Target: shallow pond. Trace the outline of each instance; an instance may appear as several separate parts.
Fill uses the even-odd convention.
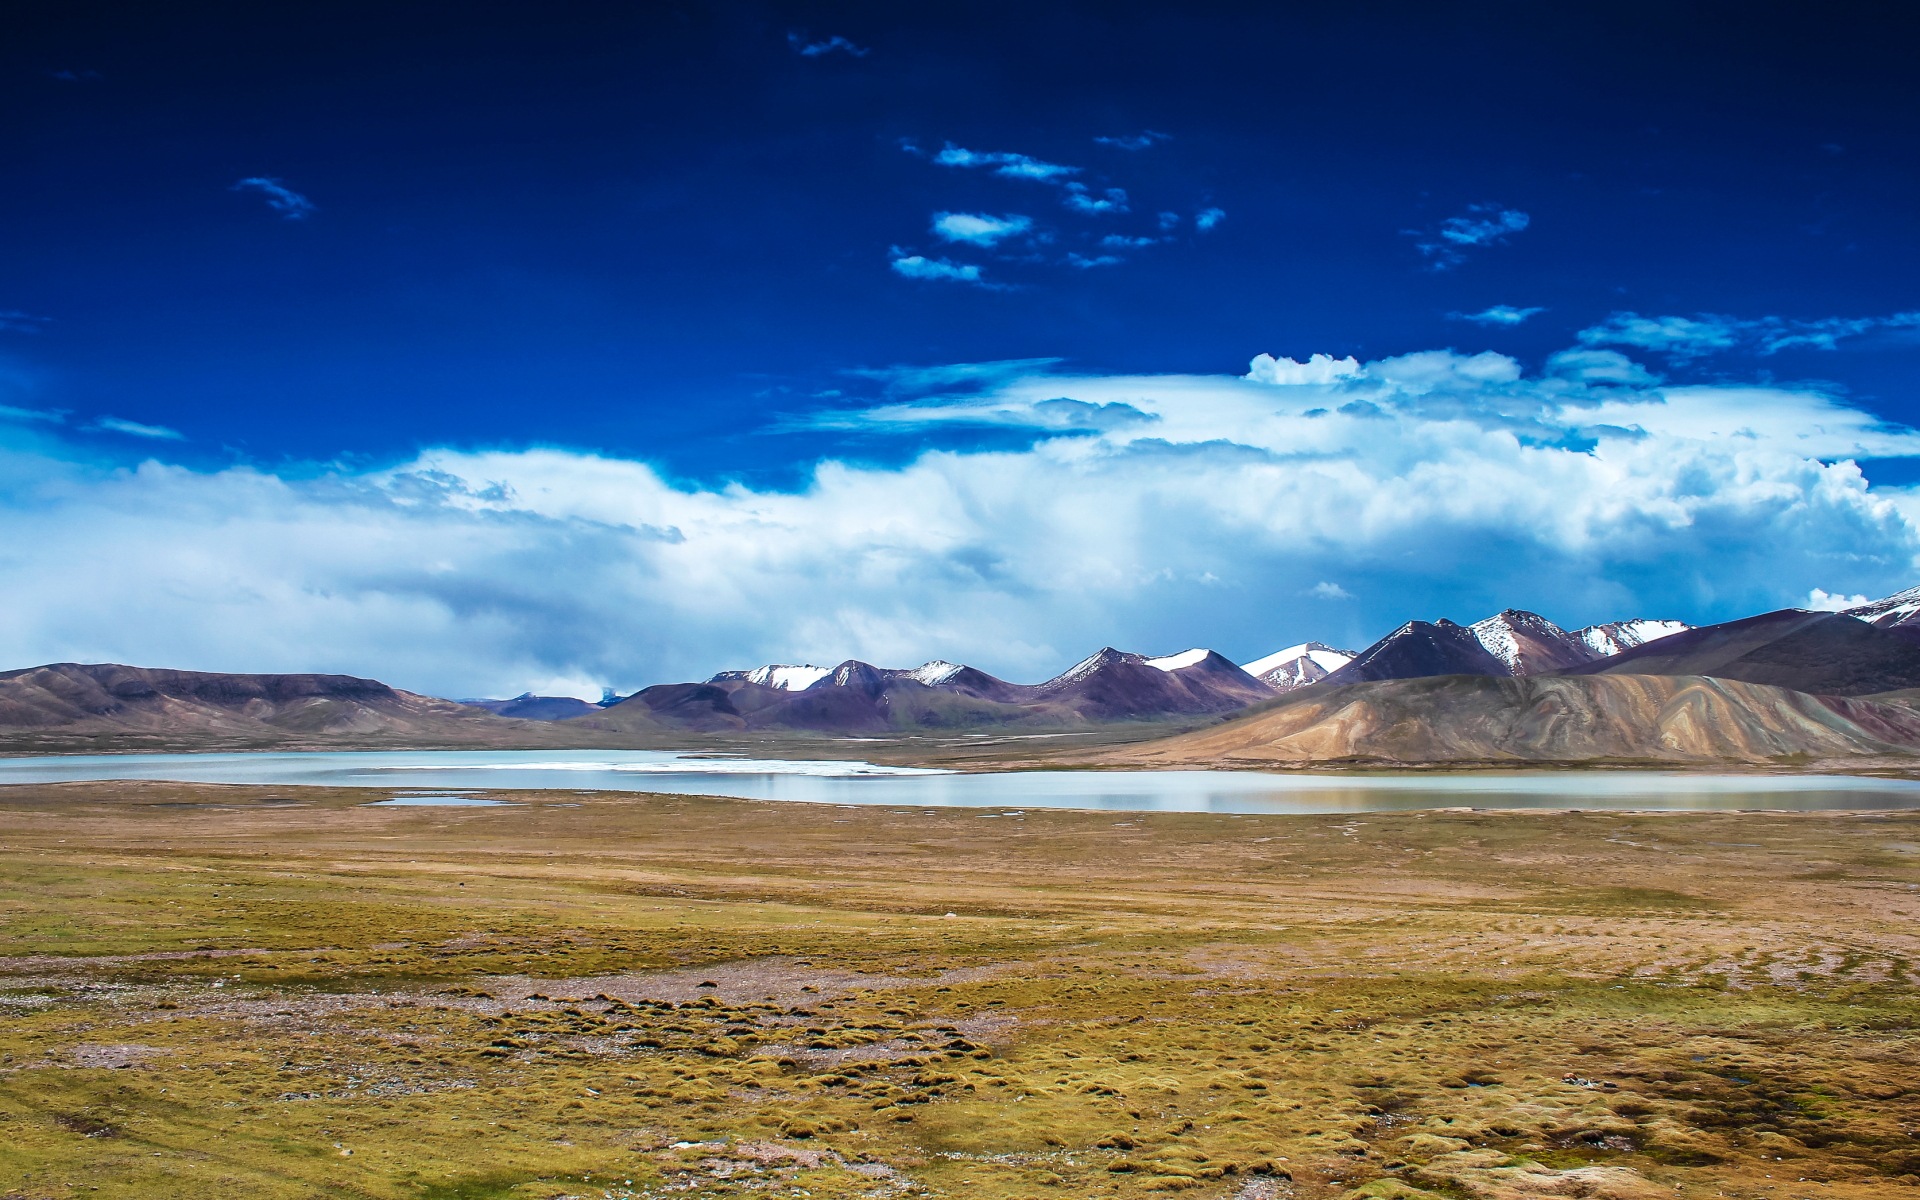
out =
[[[969,774],[850,761],[778,760],[696,756],[650,751],[416,751],[82,756],[0,759],[0,784],[123,779],[285,786],[332,785],[443,793],[532,789],[702,794],[754,799],[900,807],[1065,808],[1171,812],[1338,813],[1456,807],[1553,809],[1778,810],[1920,808],[1920,781],[1837,775],[1746,775],[1635,771],[1354,774],[1311,774],[1222,771],[1040,771]]]

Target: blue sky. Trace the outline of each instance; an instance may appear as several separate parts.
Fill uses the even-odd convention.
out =
[[[10,665],[72,657],[226,669],[338,668],[444,693],[625,687],[758,661],[959,657],[1022,679],[1051,673],[1104,641],[1156,653],[1204,642],[1247,660],[1293,640],[1365,643],[1408,616],[1472,618],[1513,603],[1571,624],[1633,614],[1703,620],[1916,582],[1911,423],[1920,423],[1915,17],[1885,5],[1272,5],[566,5],[94,5],[40,6],[0,50],[11,187],[0,189],[0,516],[14,531],[0,577],[20,600],[0,647]],[[115,594],[107,547],[152,590]]]

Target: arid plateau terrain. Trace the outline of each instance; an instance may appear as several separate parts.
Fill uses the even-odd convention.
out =
[[[857,808],[591,793],[504,793],[494,808],[365,807],[390,792],[113,783],[0,788],[0,1194],[15,1200],[88,1196],[502,1198],[718,1196],[1072,1198],[1185,1194],[1209,1200],[1461,1200],[1887,1197],[1920,1184],[1919,813],[1680,814],[1435,811],[1346,817]]]

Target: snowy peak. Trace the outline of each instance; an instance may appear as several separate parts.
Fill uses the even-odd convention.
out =
[[[1874,602],[1845,610],[1845,615],[1852,616],[1884,629],[1900,626],[1920,626],[1920,587],[1908,589]]]
[[[1688,631],[1693,627],[1683,622],[1668,620],[1637,619],[1589,626],[1569,635],[1600,658],[1610,657],[1661,638]]]
[[[1542,616],[1525,610],[1509,609],[1470,625],[1473,636],[1487,652],[1506,666],[1508,675],[1525,676],[1551,672],[1582,664],[1594,658],[1596,653],[1570,634]]]
[[[1351,662],[1356,656],[1353,652],[1339,649],[1317,642],[1307,642],[1288,647],[1242,666],[1243,670],[1277,691],[1286,692],[1318,682]]]
[[[832,673],[832,669],[808,664],[795,665],[770,664],[743,671],[723,671],[710,678],[707,682],[715,684],[734,682],[745,682],[784,691],[797,691],[806,689]]]
[[[1122,663],[1140,663],[1145,661],[1142,656],[1125,653],[1111,647],[1104,648],[1082,660],[1055,677],[1039,685],[1043,689],[1056,689],[1067,686],[1085,679],[1105,668]]]
[[[908,677],[927,686],[938,686],[949,681],[968,668],[942,660],[933,660],[906,673]]]

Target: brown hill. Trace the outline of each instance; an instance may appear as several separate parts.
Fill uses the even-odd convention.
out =
[[[371,679],[322,674],[250,675],[63,663],[0,673],[0,728],[13,744],[95,738],[121,748],[212,742],[225,745],[252,746],[329,743],[384,744],[420,743],[486,745],[523,737],[545,726],[498,717],[466,705],[401,691]]]
[[[1402,764],[1665,762],[1680,764],[1839,759],[1920,754],[1920,714],[1902,706],[1806,694],[1775,687],[1702,677],[1604,675],[1514,678],[1447,676],[1307,688],[1210,728],[1133,747],[1109,756],[1108,762],[1152,766],[1241,766],[1312,762]]]

